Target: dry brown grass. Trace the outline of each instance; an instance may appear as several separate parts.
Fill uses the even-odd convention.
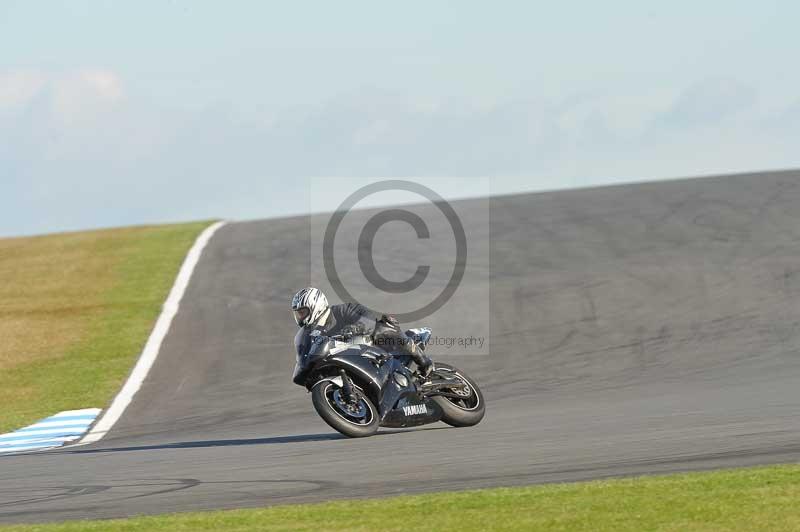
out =
[[[103,312],[103,295],[113,283],[113,272],[120,253],[97,253],[98,249],[108,248],[107,242],[131,236],[131,230],[112,230],[70,234],[0,240],[0,358],[0,372],[34,361],[62,356],[69,347],[85,337],[91,316]]]
[[[0,405],[0,432],[54,413],[53,408],[103,407],[128,372],[146,338],[185,254],[196,236],[208,224],[204,223],[126,228],[20,238],[0,239]]]

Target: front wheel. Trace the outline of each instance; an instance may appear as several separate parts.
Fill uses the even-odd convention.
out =
[[[378,429],[380,421],[377,410],[368,397],[358,388],[354,386],[355,401],[347,402],[344,398],[341,388],[331,381],[321,381],[312,387],[312,401],[316,411],[325,422],[339,432],[349,437],[364,437],[373,435]]]
[[[461,370],[449,365],[436,363],[433,375],[434,383],[437,376],[451,379],[455,378],[464,385],[458,389],[444,389],[455,396],[433,396],[432,398],[443,410],[442,421],[454,427],[465,427],[475,425],[481,421],[485,414],[485,403],[482,393],[475,382]]]

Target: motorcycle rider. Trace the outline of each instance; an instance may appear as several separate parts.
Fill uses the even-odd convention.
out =
[[[362,336],[369,336],[374,344],[391,353],[409,354],[416,363],[419,373],[426,378],[434,368],[433,363],[423,352],[424,346],[419,346],[410,338],[404,335],[395,317],[373,311],[357,303],[346,303],[330,306],[325,295],[318,288],[308,287],[296,292],[291,303],[293,315],[298,326],[319,329],[321,334],[328,336],[341,335],[345,337]]]

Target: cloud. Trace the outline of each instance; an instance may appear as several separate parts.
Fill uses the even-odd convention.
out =
[[[84,69],[55,77],[49,80],[47,87],[51,92],[52,114],[58,119],[68,125],[96,118],[98,114],[112,110],[115,105],[121,102],[124,94],[121,81],[117,75],[110,71],[98,69]]]
[[[0,71],[0,111],[14,109],[25,105],[42,89],[46,82],[46,76],[42,73],[35,70],[13,70],[9,71]]]
[[[654,128],[685,128],[714,126],[729,119],[753,106],[756,101],[756,92],[752,87],[730,79],[711,79],[698,82],[686,88],[667,111],[655,118]]]
[[[49,93],[47,103],[53,106],[52,111],[67,118],[86,111],[93,112],[95,107],[119,102],[124,96],[123,86],[119,77],[111,70],[87,68],[58,74],[48,73],[37,70],[23,69],[0,71],[0,109],[11,111],[23,109],[45,92]]]
[[[800,120],[782,120],[780,128],[770,126],[754,108],[755,90],[733,82],[702,81],[685,88],[630,91],[626,94],[597,91],[550,101],[533,98],[502,101],[492,105],[430,99],[422,103],[401,92],[364,88],[317,104],[292,108],[267,116],[223,104],[195,111],[165,108],[128,90],[120,76],[107,69],[83,69],[59,74],[5,73],[1,79],[13,79],[2,93],[6,111],[0,113],[0,219],[0,235],[149,222],[216,217],[253,218],[302,212],[308,208],[306,177],[503,176],[494,180],[494,192],[586,185],[596,183],[800,165],[800,152],[794,139],[800,138]]]
[[[5,87],[0,103],[6,102],[0,110],[0,167],[13,163],[37,167],[47,161],[58,161],[106,159],[112,151],[113,157],[121,160],[132,159],[141,154],[142,147],[163,136],[164,129],[158,127],[153,115],[157,112],[145,103],[128,101],[123,82],[117,74],[107,69],[85,68],[65,72],[47,73],[32,71],[8,71],[0,73],[0,80],[12,80]],[[64,176],[57,179],[71,178],[80,179],[76,176]],[[144,111],[148,117],[140,116]]]

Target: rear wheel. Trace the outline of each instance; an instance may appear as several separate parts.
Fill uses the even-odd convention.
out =
[[[355,395],[354,400],[350,402],[346,401],[341,388],[331,381],[321,381],[312,387],[312,401],[316,411],[324,421],[337,431],[349,437],[363,437],[370,436],[378,430],[380,421],[377,410],[368,397],[356,386],[353,391]]]
[[[463,427],[475,425],[481,421],[485,414],[485,404],[482,393],[475,382],[462,371],[452,366],[437,363],[433,372],[434,382],[437,377],[450,379],[455,378],[464,386],[457,388],[443,390],[454,395],[453,397],[435,396],[431,398],[443,409],[442,421],[454,427]]]

